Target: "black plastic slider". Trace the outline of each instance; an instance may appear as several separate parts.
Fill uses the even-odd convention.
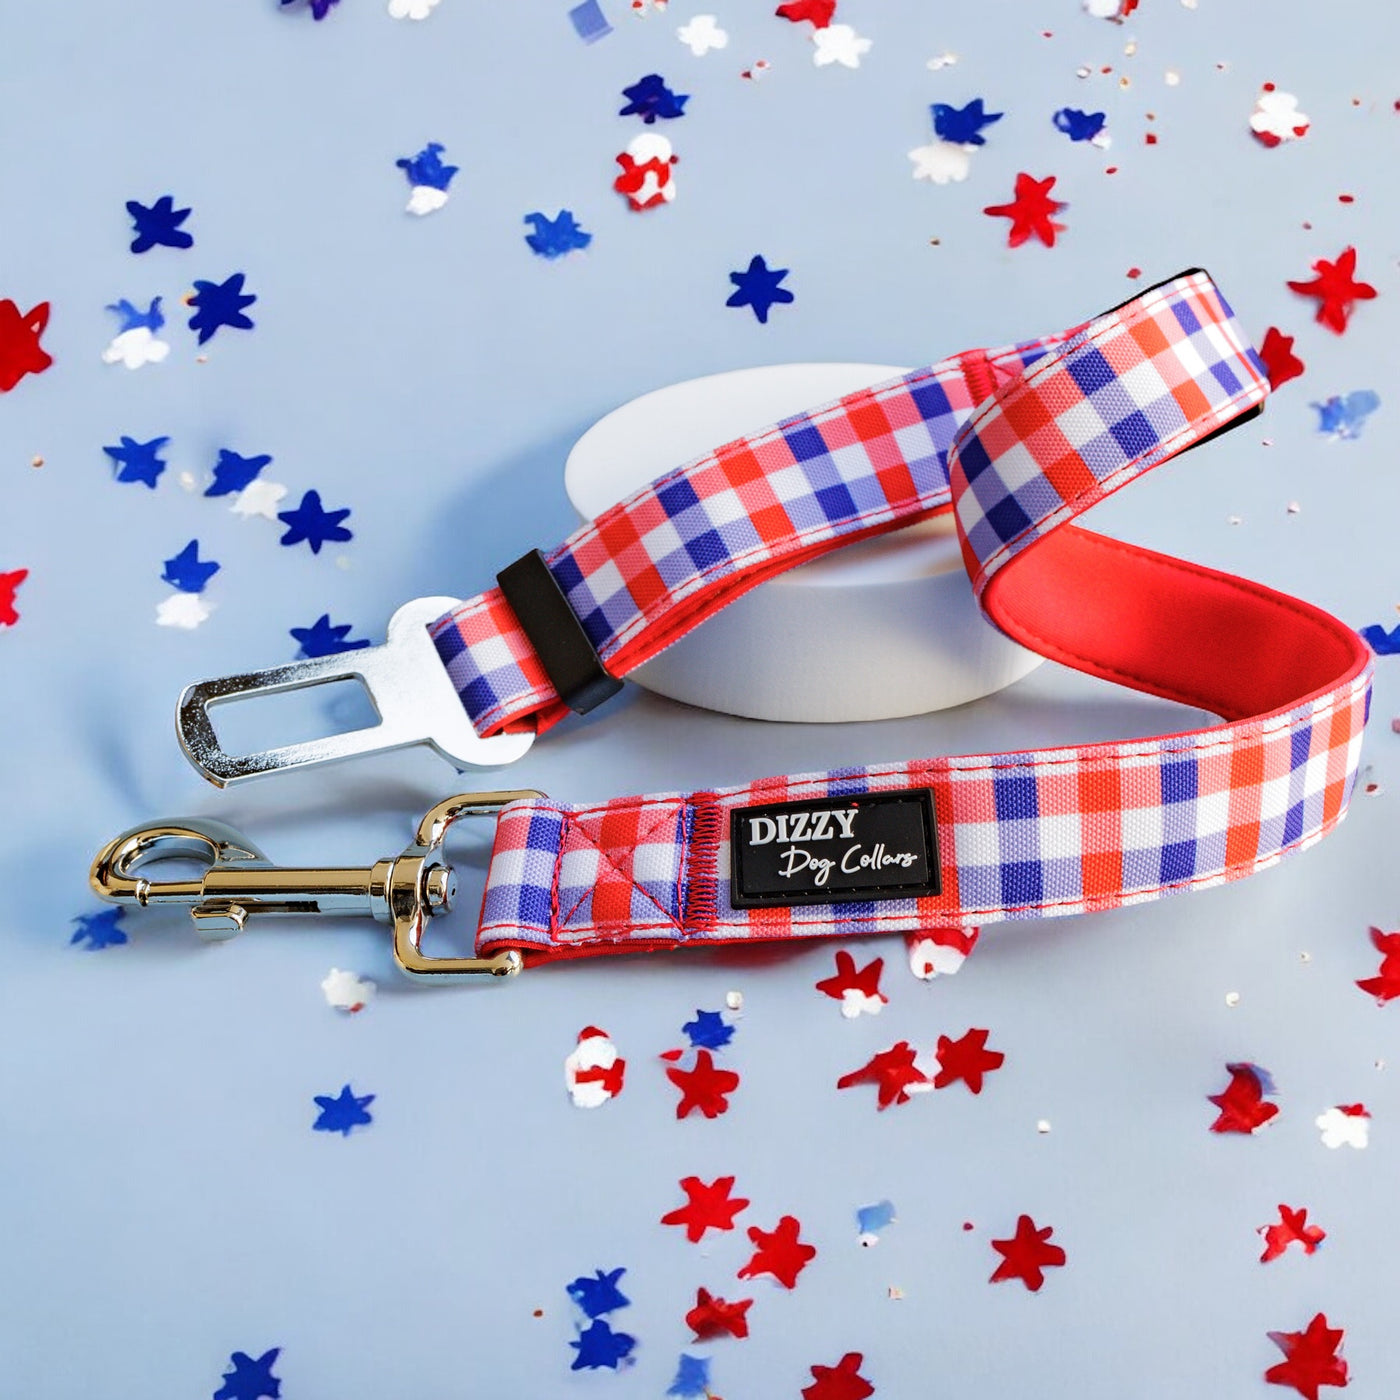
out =
[[[582,625],[539,551],[532,550],[497,574],[497,584],[520,623],[556,693],[566,705],[577,713],[587,713],[621,690],[624,682],[607,672]]]

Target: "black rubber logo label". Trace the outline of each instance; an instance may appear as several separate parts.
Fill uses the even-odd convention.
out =
[[[927,789],[864,795],[734,809],[730,816],[731,904],[737,908],[879,900],[938,894],[941,888],[932,793]]]

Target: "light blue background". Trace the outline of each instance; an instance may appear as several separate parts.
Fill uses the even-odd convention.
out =
[[[326,612],[372,637],[405,598],[476,591],[528,546],[552,544],[573,525],[559,479],[566,448],[593,419],[639,392],[705,372],[805,358],[913,363],[1070,325],[1184,265],[1208,266],[1256,336],[1280,324],[1309,366],[1257,423],[1167,468],[1098,512],[1096,526],[1298,593],[1356,624],[1394,619],[1397,12],[1384,0],[1331,8],[1302,0],[1151,0],[1122,28],[1057,3],[842,0],[839,16],[875,41],[859,71],[813,68],[806,32],[751,0],[714,5],[730,47],[696,60],[673,35],[700,2],[642,20],[604,0],[616,32],[585,47],[557,4],[446,0],[425,24],[392,23],[381,0],[347,0],[321,25],[264,0],[9,5],[0,16],[0,296],[53,303],[52,368],[0,402],[0,569],[28,567],[19,625],[0,634],[0,773],[7,815],[0,865],[0,1394],[185,1398],[214,1392],[230,1351],[279,1347],[285,1397],[661,1396],[673,1375],[697,1285],[754,1302],[751,1338],[713,1347],[712,1387],[726,1398],[791,1395],[852,1349],[882,1396],[1261,1396],[1271,1330],[1300,1330],[1317,1310],[1346,1329],[1357,1397],[1394,1395],[1400,1380],[1393,1302],[1400,1097],[1394,1086],[1395,1021],[1352,985],[1376,969],[1365,928],[1396,920],[1393,793],[1363,800],[1335,838],[1268,875],[1183,901],[990,932],[958,979],[917,984],[895,939],[854,949],[886,958],[884,1015],[847,1024],[811,984],[831,970],[830,946],[771,961],[692,956],[570,964],[497,985],[428,993],[394,980],[382,926],[346,921],[266,923],[225,948],[202,948],[178,911],[127,917],[130,945],[93,955],[68,947],[93,850],[122,826],[177,811],[222,817],[285,862],[362,863],[398,850],[421,810],[458,787],[498,785],[415,751],[218,794],[179,755],[170,714],[184,682],[290,658],[288,630]],[[1148,734],[1200,718],[1048,667],[993,701],[921,720],[826,728],[741,723],[635,693],[549,736],[504,779],[576,801],[886,758]],[[275,454],[266,476],[353,509],[354,542],[316,557],[178,484],[225,448]],[[746,1227],[793,1212],[820,1253],[793,1293],[733,1279],[749,1252],[742,1230],[697,1247],[657,1223],[687,1174],[737,1174]],[[901,1037],[926,1045],[973,1024],[1008,1056],[979,1099],[955,1088],[877,1116],[870,1092],[835,1093],[834,1079]],[[692,98],[667,131],[680,156],[675,206],[638,216],[610,191],[614,156],[641,127],[616,117],[620,88],[655,70]],[[734,987],[746,1003],[727,1062],[744,1080],[725,1118],[679,1122],[656,1055]],[[568,1280],[621,1263],[634,1306],[615,1320],[641,1344],[627,1373],[570,1375]],[[927,103],[980,97],[1005,113],[961,186],[916,184],[905,152],[929,140]],[[1380,295],[1338,340],[1283,285],[1350,242]],[[1279,1080],[1282,1119],[1257,1140],[1211,1136],[1209,1103],[1230,1059],[1258,1060]],[[1058,175],[1068,231],[1058,247],[1011,250],[982,206],[1007,200],[1017,171]],[[202,364],[176,311],[191,281],[241,271],[258,297],[253,333],[219,332]],[[626,1092],[595,1114],[568,1105],[561,1063],[585,1023],[605,1026],[630,1062]],[[195,633],[156,628],[161,564],[194,536],[223,567],[208,589],[215,615]],[[171,360],[134,373],[99,363],[115,298],[165,295]],[[1020,1211],[1053,1226],[1070,1259],[1037,1296],[985,1282]],[[193,250],[131,257],[123,201],[169,193],[192,208]],[[433,139],[462,170],[445,211],[414,221],[395,161]],[[797,295],[764,326],[724,305],[729,273],[761,252]],[[1314,127],[1302,143],[1267,152],[1246,131],[1264,80],[1296,92]],[[1260,1267],[1256,1234],[1284,1200],[1329,1230],[1323,1252]],[[101,446],[122,434],[173,439],[158,490],[112,484]],[[596,237],[587,253],[547,264],[524,246],[522,215],[564,206]],[[1308,401],[1363,387],[1385,401],[1358,443],[1321,440]],[[313,1098],[347,1082],[375,1098],[373,1126],[346,1139],[309,1132]],[[1322,1149],[1312,1117],[1358,1099],[1375,1114],[1369,1151]],[[328,1010],[317,985],[332,964],[375,977],[382,994],[355,1019]],[[1366,761],[1394,784],[1392,662],[1382,661]],[[1071,145],[1049,122],[1062,104],[1108,111],[1112,152]],[[874,1251],[857,1247],[854,1210],[888,1196],[900,1217]],[[486,832],[460,844],[464,870],[480,863]]]

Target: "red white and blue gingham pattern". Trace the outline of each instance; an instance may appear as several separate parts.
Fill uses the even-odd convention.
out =
[[[545,560],[608,670],[623,675],[764,577],[856,538],[909,523],[949,506],[948,455],[959,429],[998,381],[1013,378],[1065,337],[1059,335],[987,352],[971,351],[843,398],[707,453],[650,484],[587,524]],[[498,588],[466,601],[432,624],[429,631],[466,710],[482,735],[510,728],[545,728],[567,714]]]
[[[719,792],[627,798],[591,807],[571,807],[540,798],[513,803],[500,814],[477,940],[483,953],[514,946],[535,958],[748,940],[922,930],[1101,910],[1207,887],[1255,873],[1316,842],[1340,820],[1349,800],[1359,760],[1371,673],[1369,666],[1334,691],[1283,712],[1237,724],[1145,740],[1010,754],[940,758],[766,780]],[[933,791],[944,889],[937,897],[787,908],[736,909],[728,902],[728,812],[738,806],[914,788]],[[583,849],[598,877],[589,904],[572,862]],[[697,838],[700,814],[718,809],[717,841]]]
[[[960,434],[949,465],[955,515],[968,572],[979,595],[998,568],[1051,530],[1266,398],[1268,375],[1210,278],[1201,271],[1163,284],[1088,325],[980,405]]]

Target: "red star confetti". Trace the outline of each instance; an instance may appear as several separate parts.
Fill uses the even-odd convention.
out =
[[[1279,1113],[1277,1105],[1265,1102],[1265,1096],[1274,1094],[1274,1086],[1266,1073],[1253,1064],[1233,1063],[1225,1066],[1231,1077],[1226,1089],[1217,1095],[1209,1096],[1209,1101],[1220,1109],[1219,1117],[1211,1124],[1211,1131],[1218,1133],[1255,1133]]]
[[[741,1077],[735,1072],[717,1068],[710,1050],[702,1049],[697,1052],[694,1068],[688,1071],[678,1068],[667,1068],[666,1077],[682,1091],[676,1111],[677,1118],[683,1118],[697,1110],[710,1120],[726,1112],[729,1106],[727,1095],[737,1089]]]
[[[800,1223],[794,1216],[783,1215],[773,1231],[767,1232],[757,1227],[749,1227],[747,1234],[756,1247],[753,1257],[738,1273],[739,1278],[751,1278],[767,1273],[785,1288],[791,1289],[795,1287],[797,1276],[816,1255],[816,1248],[800,1241]]]
[[[1344,1387],[1348,1384],[1348,1368],[1340,1353],[1344,1338],[1344,1329],[1328,1327],[1325,1314],[1317,1313],[1303,1332],[1272,1332],[1267,1335],[1284,1354],[1285,1360],[1265,1370],[1265,1380],[1272,1384],[1291,1386],[1308,1400],[1318,1400],[1321,1386]]]
[[[1318,304],[1315,320],[1339,334],[1344,333],[1357,300],[1373,300],[1378,294],[1372,285],[1354,280],[1357,254],[1354,248],[1346,247],[1334,263],[1324,259],[1316,260],[1311,267],[1317,275],[1310,282],[1288,281],[1287,286],[1299,294],[1317,299]]]
[[[939,975],[951,975],[957,972],[976,945],[979,934],[978,929],[943,928],[906,936],[911,972],[922,980],[930,980]]]
[[[40,345],[40,338],[49,321],[50,304],[42,301],[23,314],[12,300],[0,300],[0,392],[6,392],[14,388],[25,375],[41,373],[52,364],[52,359]]]
[[[565,1076],[566,1086],[576,1107],[595,1108],[615,1097],[623,1088],[626,1062],[619,1057],[616,1047],[605,1031],[589,1025],[579,1033],[577,1046],[565,1060]]]
[[[844,949],[835,953],[836,974],[815,984],[817,990],[840,1002],[842,1015],[847,1018],[854,1018],[863,1013],[876,1014],[889,999],[880,992],[879,984],[884,959],[876,958],[857,971],[852,955]]]
[[[1030,1216],[1023,1214],[1019,1217],[1012,1239],[991,1241],[992,1246],[1003,1257],[989,1281],[994,1283],[1019,1278],[1031,1292],[1039,1291],[1044,1282],[1043,1269],[1050,1267],[1062,1267],[1066,1262],[1066,1252],[1059,1246],[1048,1243],[1054,1227],[1038,1227]]]
[[[1277,1206],[1281,1217],[1278,1223],[1260,1227],[1258,1232],[1265,1242],[1265,1247],[1259,1262],[1266,1263],[1281,1257],[1291,1246],[1298,1245],[1305,1254],[1312,1255],[1327,1235],[1319,1226],[1307,1224],[1307,1209],[1295,1210],[1281,1203]]]
[[[1285,142],[1300,139],[1308,133],[1311,119],[1297,109],[1297,98],[1289,93],[1278,91],[1272,83],[1265,83],[1255,104],[1249,125],[1254,137],[1267,147],[1274,148]]]
[[[0,626],[14,626],[19,620],[19,614],[15,607],[16,593],[28,576],[28,569],[20,569],[7,572],[0,571]]]
[[[1003,1053],[986,1049],[988,1030],[972,1028],[956,1041],[940,1034],[935,1054],[940,1066],[933,1080],[934,1089],[942,1089],[962,1079],[973,1094],[980,1094],[985,1074],[1001,1067],[1005,1058]]]
[[[837,0],[789,0],[789,3],[779,4],[775,14],[796,23],[809,20],[816,28],[824,28],[831,24],[836,8]]]
[[[1362,990],[1375,997],[1379,1003],[1383,1004],[1400,995],[1400,932],[1385,932],[1375,926],[1369,930],[1372,943],[1382,956],[1382,961],[1376,976],[1356,981],[1356,985]],[[0,604],[3,600],[3,584],[8,575],[0,575]],[[0,623],[6,619],[0,610]]]
[[[1275,327],[1270,326],[1266,331],[1259,348],[1259,356],[1263,363],[1272,389],[1276,390],[1283,384],[1302,375],[1306,366],[1293,352],[1294,337],[1284,335]]]
[[[685,1323],[693,1332],[697,1342],[711,1341],[726,1335],[741,1339],[748,1336],[747,1313],[752,1304],[752,1298],[730,1302],[712,1295],[703,1287],[698,1287],[695,1306],[685,1315]]]
[[[805,1400],[866,1400],[875,1393],[874,1388],[859,1372],[863,1359],[862,1353],[846,1353],[835,1367],[812,1364],[813,1383],[800,1391]]]
[[[1057,233],[1066,227],[1053,221],[1052,216],[1069,206],[1051,198],[1049,192],[1058,178],[1053,176],[1038,181],[1027,173],[1017,173],[1012,203],[985,207],[983,212],[990,216],[1009,218],[1012,222],[1007,245],[1012,248],[1019,247],[1034,236],[1049,248],[1054,246]]]
[[[1315,1119],[1315,1124],[1321,1132],[1321,1140],[1324,1146],[1333,1149],[1346,1145],[1358,1150],[1363,1150],[1368,1146],[1370,1114],[1362,1103],[1333,1106]]]
[[[626,198],[631,211],[640,212],[674,201],[676,193],[672,168],[678,160],[667,137],[648,132],[633,138],[625,151],[615,158],[622,171],[613,182],[613,189]]]
[[[901,1104],[909,1101],[909,1091],[916,1086],[930,1087],[927,1078],[915,1065],[917,1053],[907,1041],[900,1041],[889,1049],[878,1053],[864,1066],[841,1077],[836,1083],[839,1090],[870,1082],[877,1086],[877,1106],[881,1111],[892,1104]]]
[[[686,1204],[661,1217],[660,1223],[684,1226],[687,1239],[693,1243],[701,1239],[707,1229],[730,1231],[734,1228],[734,1217],[749,1206],[749,1200],[730,1196],[736,1179],[732,1176],[720,1177],[708,1185],[693,1175],[681,1180],[679,1184],[687,1199]]]

